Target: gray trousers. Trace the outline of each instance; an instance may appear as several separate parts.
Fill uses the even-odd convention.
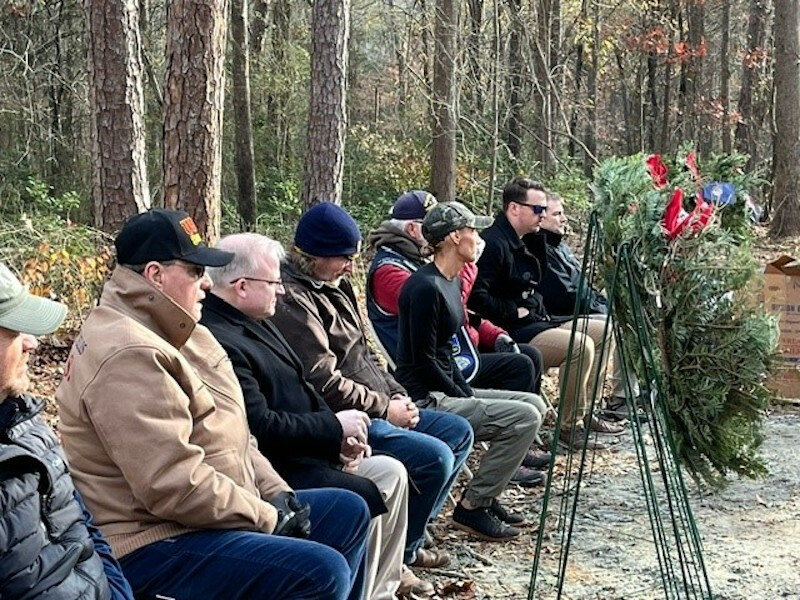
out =
[[[542,399],[537,394],[502,390],[473,389],[474,397],[450,397],[435,391],[427,398],[417,402],[418,407],[444,411],[462,416],[470,422],[474,432],[475,441],[489,441],[489,447],[472,479],[467,486],[463,498],[475,506],[487,506],[501,494],[520,465],[538,432],[546,406]]]

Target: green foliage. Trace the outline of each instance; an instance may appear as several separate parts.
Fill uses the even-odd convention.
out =
[[[345,166],[343,204],[361,226],[367,230],[386,218],[393,203],[400,194],[410,189],[426,189],[429,178],[429,157],[427,149],[413,141],[382,135],[362,126],[355,126],[349,130]]]
[[[633,292],[641,303],[645,322],[656,356],[656,364],[680,459],[695,479],[715,488],[723,487],[730,472],[749,477],[763,476],[767,469],[757,453],[764,437],[761,429],[763,414],[774,394],[764,387],[777,344],[777,322],[762,309],[754,289],[760,278],[759,265],[749,249],[750,231],[733,220],[729,230],[724,219],[715,218],[708,227],[698,232],[686,231],[670,242],[660,224],[676,180],[693,188],[690,179],[670,171],[670,185],[662,191],[655,190],[645,167],[643,155],[629,157],[608,159],[598,167],[593,187],[604,232],[604,258],[606,277],[613,271],[620,246],[628,244],[634,264]],[[615,317],[626,332],[633,330],[628,282],[622,282],[615,296]],[[717,166],[715,174],[739,177],[738,182],[754,176],[737,173],[724,173],[723,165],[740,165],[738,157],[717,157],[708,164]],[[632,357],[640,354],[631,335],[624,340]],[[637,364],[637,372],[642,375],[642,364]]]

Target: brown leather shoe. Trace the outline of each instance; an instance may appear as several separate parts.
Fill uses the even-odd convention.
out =
[[[410,565],[411,567],[426,568],[433,568],[442,567],[450,563],[450,555],[446,550],[435,548],[426,549],[425,547],[417,549],[415,559]]]
[[[408,597],[412,595],[426,597],[433,595],[434,591],[434,586],[429,582],[419,578],[405,565],[403,564],[400,585],[396,593],[397,597]]]
[[[589,427],[592,431],[604,434],[619,434],[625,431],[625,426],[601,419],[599,417],[592,415],[587,415],[584,418],[584,424]]]
[[[559,434],[559,444],[570,450],[577,451],[583,450],[584,446],[590,451],[599,450],[603,450],[607,448],[607,446],[601,442],[590,439],[584,442],[584,432],[582,428],[575,431],[573,437],[570,429],[562,429]]]

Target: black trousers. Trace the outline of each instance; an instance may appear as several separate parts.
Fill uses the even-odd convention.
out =
[[[541,385],[543,363],[541,354],[536,348],[529,344],[519,344],[521,353],[480,353],[480,360],[478,372],[470,383],[473,388],[506,390],[539,393]]]

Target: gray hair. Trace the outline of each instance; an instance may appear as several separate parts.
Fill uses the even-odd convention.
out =
[[[282,261],[286,254],[284,249],[278,241],[263,235],[254,233],[239,233],[225,236],[216,244],[216,248],[235,253],[234,259],[228,264],[221,267],[207,267],[207,272],[215,286],[222,286],[238,279],[252,274],[258,267],[256,262],[257,258],[272,258],[278,262]]]
[[[314,278],[316,258],[308,255],[295,246],[292,246],[287,257],[287,261],[301,273],[309,277]]]
[[[420,223],[422,220],[404,219],[400,219],[392,218],[387,221],[387,225],[400,231],[405,231],[406,226],[411,223]]]

